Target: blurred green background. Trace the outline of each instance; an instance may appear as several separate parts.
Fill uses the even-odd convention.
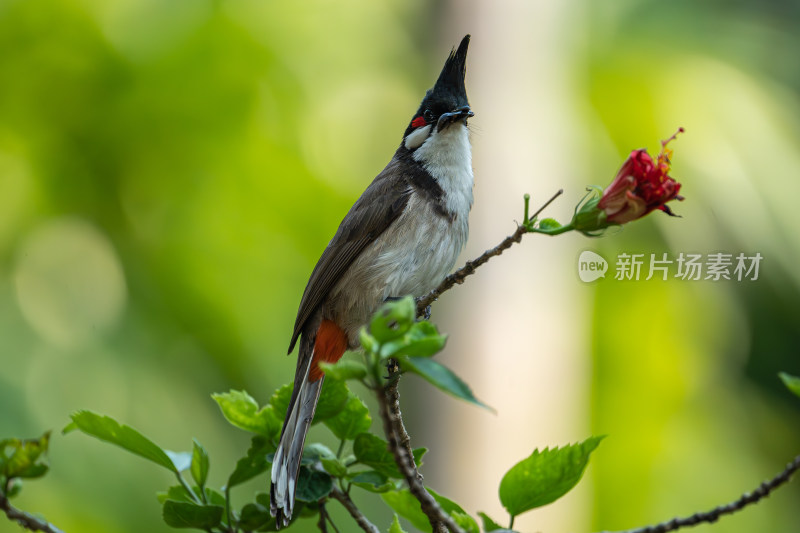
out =
[[[390,157],[422,95],[431,86],[448,50],[466,33],[474,34],[467,81],[475,116],[476,207],[498,219],[501,229],[475,243],[475,225],[467,257],[499,242],[521,215],[521,188],[496,186],[519,212],[493,205],[485,188],[510,158],[525,138],[509,139],[523,121],[520,108],[538,117],[539,128],[563,128],[538,149],[573,153],[565,172],[540,164],[534,153],[520,173],[544,194],[566,185],[560,213],[568,213],[587,183],[607,184],[631,148],[651,148],[682,124],[688,132],[676,142],[673,175],[684,184],[680,221],[657,213],[601,240],[565,236],[556,280],[580,295],[558,301],[574,318],[553,333],[581,339],[576,373],[588,375],[576,409],[585,414],[572,441],[594,432],[612,435],[593,457],[581,502],[565,500],[560,523],[571,530],[624,529],[698,511],[729,500],[777,472],[800,448],[800,405],[777,382],[778,370],[800,374],[800,212],[795,205],[800,193],[800,67],[800,4],[785,1],[565,2],[535,18],[540,2],[499,2],[192,0],[0,0],[0,436],[32,437],[64,426],[73,410],[92,409],[134,426],[168,449],[187,450],[194,435],[211,451],[213,479],[219,486],[249,440],[226,424],[208,395],[233,388],[246,389],[262,403],[293,375],[294,356],[284,357],[298,302],[314,263],[349,206]],[[50,475],[27,486],[16,502],[71,532],[164,532],[154,494],[171,482],[157,468],[90,438],[75,434],[53,438]],[[575,274],[575,258],[588,247],[611,259],[618,253],[761,253],[764,257],[757,282],[615,281],[610,277],[584,287]],[[796,483],[754,508],[699,532],[798,531],[800,487]],[[563,117],[546,101],[500,101],[495,91],[529,78],[534,55],[559,65]],[[468,511],[495,509],[498,477],[455,487],[441,465],[432,478],[442,492],[470,490]],[[415,405],[408,414],[422,436],[445,431],[429,406]],[[479,313],[487,295],[466,285],[457,291],[467,313]],[[390,518],[379,499],[360,500],[384,530]],[[446,330],[463,345],[477,333],[454,322]],[[522,244],[534,256],[549,244],[532,237]],[[356,529],[337,507],[333,516],[344,532]],[[233,495],[241,499],[266,486],[266,478]],[[532,32],[546,47],[518,46]],[[465,439],[451,455],[477,453]],[[434,321],[453,310],[444,297]],[[524,405],[525,410],[558,410],[559,405]],[[428,458],[444,464],[450,448]],[[473,409],[460,423],[480,423]],[[0,521],[0,532],[19,530],[12,523]],[[560,389],[580,388],[578,383],[563,380]],[[533,86],[546,87],[555,82],[541,77]],[[490,357],[476,350],[463,358]],[[541,34],[542,21],[556,21]]]

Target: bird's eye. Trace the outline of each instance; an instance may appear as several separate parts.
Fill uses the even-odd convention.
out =
[[[434,120],[434,116],[433,112],[429,109],[426,109],[423,114],[423,118],[425,119],[426,123],[432,123]]]

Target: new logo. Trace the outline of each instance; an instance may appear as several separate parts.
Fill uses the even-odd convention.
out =
[[[588,250],[581,253],[578,260],[578,274],[581,281],[589,283],[605,276],[608,269],[608,263],[603,257],[596,253]]]

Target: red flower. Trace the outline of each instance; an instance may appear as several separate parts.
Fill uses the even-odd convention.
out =
[[[684,129],[680,128],[673,136],[662,142],[662,148],[655,163],[646,150],[634,150],[625,162],[613,181],[604,191],[597,205],[606,215],[608,223],[623,224],[642,217],[656,209],[664,210],[669,215],[674,216],[666,203],[674,199],[684,200],[678,193],[681,185],[668,175],[672,151],[666,147]]]

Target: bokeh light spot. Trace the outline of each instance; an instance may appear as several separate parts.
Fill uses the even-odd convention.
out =
[[[68,218],[48,221],[34,230],[22,244],[18,252],[14,278],[17,300],[24,317],[33,329],[46,340],[58,346],[68,348],[79,346],[111,330],[117,323],[125,306],[127,295],[125,280],[120,262],[108,239],[94,227],[80,219]]]

